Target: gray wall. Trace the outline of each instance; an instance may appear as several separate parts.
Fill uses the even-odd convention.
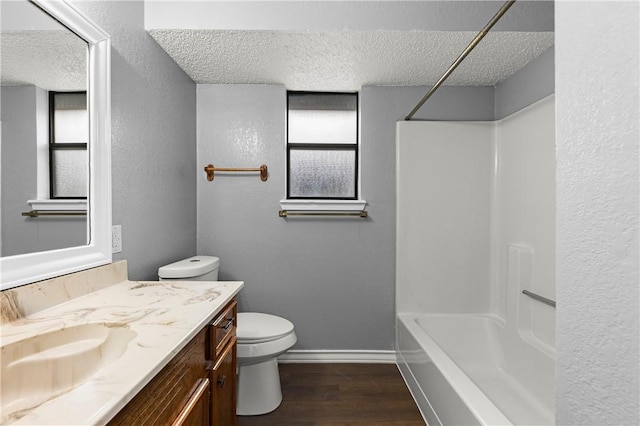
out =
[[[640,4],[636,2],[556,2],[557,160],[557,316],[556,419],[558,424],[597,425],[640,425],[640,326],[639,249],[640,75]]]
[[[191,81],[144,31],[143,1],[109,2],[73,1],[84,12],[112,35],[112,107],[113,223],[122,225],[124,251],[113,258],[128,260],[131,279],[154,279],[158,266],[196,253],[218,255],[222,258],[221,279],[244,279],[247,285],[241,296],[241,309],[276,313],[291,319],[297,326],[300,349],[392,349],[394,340],[395,148],[395,121],[403,118],[429,88],[423,87],[364,87],[361,93],[362,131],[362,192],[369,205],[370,219],[287,219],[277,218],[278,202],[284,195],[284,134],[285,88],[280,86],[198,86],[197,112],[198,152],[196,162],[196,88]],[[415,117],[443,120],[493,120],[494,88],[468,88],[444,87]],[[270,180],[262,183],[256,176],[218,176],[214,182],[205,181],[201,169],[207,163],[234,166],[269,164]],[[196,175],[198,199],[196,228]]]
[[[114,260],[127,259],[130,279],[157,279],[157,267],[196,253],[196,196],[195,85],[191,80],[156,43],[144,29],[144,4],[143,0],[129,1],[83,1],[73,0],[74,4],[111,35],[112,49],[112,174],[113,224],[122,224],[123,253],[114,255]]]
[[[2,224],[2,256],[8,256],[86,244],[86,222],[84,218],[65,217],[55,218],[32,218],[24,217],[20,214],[32,207],[25,201],[37,199],[37,149],[38,127],[37,118],[42,109],[48,112],[46,94],[43,90],[32,86],[2,86],[1,92],[2,130]]]
[[[360,93],[361,123],[361,158],[362,196],[368,203],[369,219],[321,219],[299,218],[282,219],[278,217],[279,201],[285,197],[285,130],[286,88],[274,85],[197,85],[197,108],[198,170],[210,163],[222,167],[256,167],[263,163],[269,166],[269,181],[263,182],[255,175],[217,175],[213,182],[208,182],[201,171],[198,177],[198,253],[219,256],[221,260],[220,278],[224,280],[245,280],[245,287],[240,296],[240,310],[260,311],[284,316],[294,322],[299,339],[295,349],[345,349],[390,350],[394,349],[395,237],[395,122],[403,119],[427,91],[429,87],[363,87]],[[444,86],[416,114],[414,119],[493,121],[498,107],[496,96],[500,88],[486,87],[472,88]],[[548,95],[549,80],[553,88],[553,62],[543,59],[545,66],[534,65],[536,71],[521,70],[501,93],[501,114],[513,112]],[[532,86],[541,90],[517,90],[532,84],[532,80],[547,82]]]
[[[553,46],[522,69],[495,87],[495,119],[501,119],[555,92],[555,48]]]
[[[257,85],[197,85],[198,138],[198,168],[210,163],[223,167],[255,167],[265,162],[269,168],[269,181],[261,182],[257,175],[216,175],[214,182],[208,182],[201,171],[198,181],[198,253],[221,257],[220,278],[224,280],[245,280],[245,287],[240,296],[240,310],[260,311],[284,316],[294,322],[299,337],[296,349],[349,349],[392,350],[394,345],[395,239],[395,122],[404,117],[427,90],[423,87],[364,87],[360,93],[361,129],[362,196],[368,203],[369,219],[346,219],[278,218],[279,202],[285,195],[285,130],[286,90],[283,86]],[[493,117],[493,88],[444,88],[418,117],[427,118],[469,120],[487,120]]]

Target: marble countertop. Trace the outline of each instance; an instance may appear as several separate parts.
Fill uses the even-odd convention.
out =
[[[113,417],[243,288],[243,282],[196,282],[176,281],[146,282],[124,281],[73,299],[1,326],[2,345],[50,332],[80,325],[98,323],[113,327],[121,327],[132,331],[130,340],[123,354],[94,373],[89,379],[58,396],[54,396],[17,416],[5,417],[9,413],[1,413],[5,424],[33,425],[72,424],[105,424]],[[21,383],[2,383],[2,386],[21,386]]]

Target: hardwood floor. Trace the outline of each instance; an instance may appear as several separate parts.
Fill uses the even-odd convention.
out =
[[[392,364],[280,364],[280,373],[283,396],[283,402],[274,412],[260,416],[238,416],[238,426],[262,426],[279,425],[314,426],[363,425],[424,426],[425,424],[396,366]]]

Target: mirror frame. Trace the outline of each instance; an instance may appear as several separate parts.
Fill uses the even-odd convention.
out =
[[[90,127],[89,144],[89,194],[87,211],[88,215],[88,245],[12,256],[0,258],[0,291],[54,277],[63,275],[112,262],[111,247],[111,80],[111,45],[109,35],[65,0],[52,1],[48,0],[28,0],[88,43],[88,98]]]

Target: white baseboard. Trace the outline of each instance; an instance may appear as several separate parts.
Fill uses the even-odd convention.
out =
[[[396,364],[396,355],[395,351],[370,350],[291,350],[277,358],[280,363],[367,363]]]

